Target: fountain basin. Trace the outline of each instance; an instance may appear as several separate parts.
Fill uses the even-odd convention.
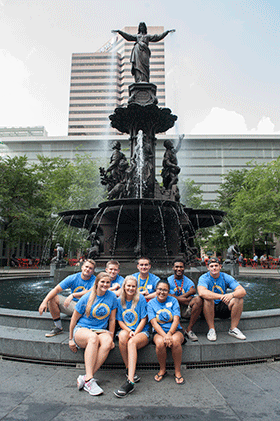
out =
[[[41,302],[48,292],[56,285],[52,278],[29,278],[23,279],[11,279],[0,282],[0,308],[23,310],[37,311]],[[253,311],[263,311],[271,309],[280,309],[279,295],[280,293],[280,284],[278,279],[262,279],[239,277],[238,280],[246,290],[247,294],[244,300],[244,312]],[[195,278],[191,272],[186,271],[186,275],[191,277],[196,285],[198,276]],[[135,266],[134,269],[130,274],[135,272]],[[100,266],[99,270],[104,270]],[[64,295],[68,295],[67,290]]]
[[[210,227],[221,222],[225,212],[217,210],[197,209],[186,208],[179,203],[171,200],[153,199],[147,198],[133,199],[119,199],[100,203],[99,207],[86,210],[78,210],[64,211],[59,214],[65,223],[75,227],[88,229],[90,233],[95,232],[101,243],[100,255],[97,261],[106,261],[114,257],[121,262],[129,262],[142,255],[150,257],[154,268],[166,265],[176,257],[180,256],[189,261],[194,253],[194,242],[195,232],[200,228]]]

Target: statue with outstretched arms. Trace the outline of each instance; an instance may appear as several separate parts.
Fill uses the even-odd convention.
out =
[[[131,72],[135,79],[135,83],[142,82],[149,82],[150,74],[150,62],[149,64],[151,53],[149,47],[149,42],[156,42],[160,41],[167,36],[170,32],[175,32],[175,30],[168,30],[159,35],[151,35],[147,33],[147,27],[144,22],[140,22],[138,29],[138,34],[134,35],[126,33],[120,30],[113,30],[112,33],[117,33],[122,36],[125,40],[135,42],[134,46],[131,53],[130,62],[132,63],[132,67]]]

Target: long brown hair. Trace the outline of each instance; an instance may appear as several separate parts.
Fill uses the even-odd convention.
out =
[[[127,282],[131,281],[135,281],[136,285],[136,291],[133,297],[132,302],[131,310],[134,310],[138,303],[140,298],[140,294],[138,290],[138,285],[137,280],[134,276],[130,275],[129,275],[127,276],[126,276],[123,282],[121,289],[120,298],[121,304],[123,308],[126,308],[126,297],[125,286]]]
[[[105,272],[100,272],[96,277],[93,287],[91,289],[91,293],[89,297],[85,312],[87,317],[91,316],[90,315],[90,311],[93,304],[96,299],[97,293],[98,284],[100,280],[104,278],[108,278],[110,279],[109,275]]]

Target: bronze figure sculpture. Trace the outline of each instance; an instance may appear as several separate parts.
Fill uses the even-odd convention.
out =
[[[135,83],[142,82],[149,82],[150,76],[150,62],[149,64],[151,53],[149,47],[149,42],[156,42],[160,41],[164,38],[170,33],[176,30],[168,30],[159,35],[151,35],[147,33],[147,27],[144,21],[139,23],[137,35],[132,35],[124,32],[120,30],[113,30],[112,33],[117,33],[122,36],[125,40],[135,42],[134,46],[131,53],[130,62],[132,63],[132,67],[131,72],[135,79]]]

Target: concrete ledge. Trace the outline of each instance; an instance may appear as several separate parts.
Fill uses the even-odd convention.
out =
[[[217,362],[215,363],[237,360],[245,360],[274,357],[280,355],[280,309],[252,312],[243,312],[239,327],[247,336],[247,341],[241,341],[231,337],[227,333],[230,324],[230,320],[216,320],[217,342],[210,342],[205,338],[208,328],[205,320],[199,320],[194,328],[200,341],[193,343],[189,341],[183,346],[182,364],[195,364]],[[77,354],[72,353],[68,346],[68,339],[69,317],[63,316],[62,320],[64,331],[61,335],[51,338],[46,338],[45,333],[49,331],[52,326],[52,320],[49,312],[40,317],[38,312],[4,309],[0,308],[0,351],[3,356],[61,363],[83,363],[83,350],[79,350]],[[142,350],[139,350],[138,364],[157,364],[154,344],[150,344]],[[110,353],[106,363],[111,365],[122,364],[122,359],[117,345]],[[171,352],[169,350],[167,362],[172,362]]]
[[[208,341],[205,335],[199,335],[199,341],[194,343],[188,341],[183,347],[182,364],[196,363],[219,362],[237,360],[245,360],[274,357],[280,353],[280,328],[267,328],[269,329],[250,330],[245,332],[247,337],[247,341],[241,341],[231,337],[225,332],[218,333],[218,340],[213,343]],[[83,363],[83,350],[79,350],[76,354],[71,352],[68,346],[68,334],[64,333],[52,338],[45,338],[43,331],[30,329],[7,327],[2,327],[0,335],[0,347],[2,356],[6,356],[45,361],[50,361],[59,363]],[[138,364],[157,364],[157,359],[154,344],[150,344],[139,352],[138,357]],[[111,365],[122,364],[122,360],[117,344],[115,349],[111,351],[105,363]],[[171,352],[168,352],[168,362],[172,362]]]
[[[0,325],[5,326],[43,330],[47,331],[51,329],[53,325],[52,319],[50,313],[45,313],[41,316],[35,311],[16,310],[10,309],[0,308]],[[239,326],[241,330],[263,329],[273,327],[280,327],[280,309],[274,309],[270,310],[243,312],[242,315]],[[230,320],[226,320],[216,319],[215,322],[216,332],[227,332],[230,324]],[[207,333],[208,327],[204,319],[199,319],[194,326],[194,331],[197,333]],[[63,314],[62,313],[61,317],[64,330],[68,331],[69,329],[70,318]],[[181,323],[185,325],[187,321]]]

